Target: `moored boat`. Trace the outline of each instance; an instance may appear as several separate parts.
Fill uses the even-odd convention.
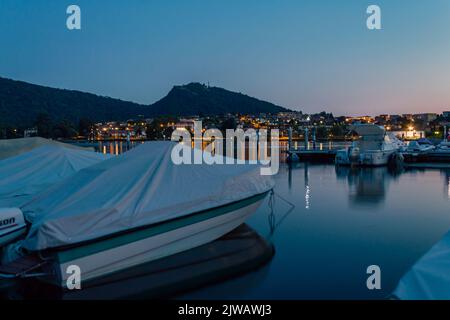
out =
[[[355,124],[357,125],[352,125],[350,129],[357,134],[359,138],[348,148],[339,150],[336,155],[336,164],[341,165],[368,166],[383,166],[394,160],[398,156],[399,144],[393,141],[395,138],[387,134],[385,130],[382,126],[371,124]]]
[[[77,148],[61,143],[50,143],[42,144],[26,152],[23,152],[15,156],[9,157],[0,161],[0,208],[5,207],[17,207],[23,205],[30,200],[35,195],[56,183],[61,181],[71,176],[80,170],[110,158],[111,156],[98,153],[85,149]],[[9,153],[14,151],[9,147]]]
[[[444,141],[436,146],[426,146],[428,147],[418,146],[415,148],[409,148],[402,153],[404,158],[405,162],[414,163],[439,163],[450,164],[450,142]],[[413,146],[416,146],[414,143]]]
[[[273,186],[271,177],[260,176],[259,165],[175,165],[171,159],[171,152],[174,142],[153,142],[144,144],[122,155],[82,170],[70,178],[48,189],[21,208],[28,224],[28,232],[24,238],[9,245],[5,250],[4,264],[13,263],[18,252],[23,256],[40,256],[45,262],[44,275],[39,275],[42,279],[65,287],[68,276],[67,267],[73,265],[80,266],[83,281],[90,281],[147,262],[152,261],[197,247],[214,240],[236,228],[255,212]]]
[[[420,258],[400,280],[393,294],[394,297],[404,300],[446,300],[450,299],[450,279],[448,275],[448,268],[450,264],[450,233],[447,233],[444,237],[429,250],[425,255]]]

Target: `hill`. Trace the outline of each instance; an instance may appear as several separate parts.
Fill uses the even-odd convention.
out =
[[[94,122],[115,121],[121,121],[129,119],[135,119],[141,116],[148,118],[165,115],[181,116],[198,115],[218,115],[228,113],[254,114],[263,113],[275,113],[288,110],[282,107],[241,94],[216,87],[211,87],[196,83],[173,87],[171,91],[162,99],[151,105],[145,105],[78,91],[52,88],[4,78],[0,78],[0,126],[9,126],[23,128],[33,126],[39,114],[48,113],[54,121],[66,120],[75,124],[81,119],[86,118]]]
[[[168,95],[152,105],[152,109],[159,113],[163,112],[167,114],[178,115],[217,115],[229,113],[255,114],[264,113],[276,113],[288,110],[284,108],[243,94],[230,91],[216,87],[211,87],[197,83],[192,83],[182,86],[175,86],[168,94]]]
[[[18,127],[22,128],[32,126],[39,113],[47,113],[51,116],[53,120],[58,121],[65,119],[76,124],[80,118],[88,118],[93,121],[120,120],[135,118],[148,112],[149,107],[130,102],[120,100],[72,90],[58,89],[2,78],[0,78],[0,125],[5,125]]]

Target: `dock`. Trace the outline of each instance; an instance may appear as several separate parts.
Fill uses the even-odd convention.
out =
[[[305,137],[303,145],[299,146],[298,141],[294,142],[292,136],[292,128],[289,128],[288,145],[286,152],[288,155],[287,159],[289,162],[304,161],[330,163],[335,162],[335,160],[338,150],[348,147],[344,145],[337,145],[331,141],[325,142],[320,142],[316,141],[315,132],[312,135],[312,141],[309,140],[308,129],[305,129],[304,137]],[[405,167],[414,168],[450,168],[450,153],[434,150],[427,152],[412,152],[397,150],[401,155],[402,160],[400,160]]]
[[[292,161],[305,161],[326,162],[334,162],[337,153],[337,149],[328,149],[324,150],[316,149],[291,149],[287,151],[288,155],[288,159]]]
[[[404,152],[403,154],[405,164],[406,163],[437,163],[450,164],[450,153],[447,153],[431,151],[430,152],[422,153],[412,153]]]
[[[312,141],[310,142],[308,138],[308,130],[306,127],[304,135],[305,139],[304,142],[304,146],[298,146],[297,142],[293,143],[292,132],[292,128],[289,128],[288,145],[287,153],[288,155],[288,161],[292,162],[297,161],[303,161],[326,162],[334,162],[338,150],[343,148],[340,146],[333,146],[331,142],[326,143],[316,141],[315,129],[312,134]]]

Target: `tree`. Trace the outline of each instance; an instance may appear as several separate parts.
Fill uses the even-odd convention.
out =
[[[93,126],[93,122],[88,118],[81,118],[79,121],[78,127],[78,131],[79,135],[86,137],[88,137],[90,134]]]
[[[346,133],[343,125],[340,125],[336,124],[331,128],[330,132],[333,136],[334,137],[343,137],[345,134]]]
[[[146,131],[147,139],[152,140],[162,140],[163,136],[162,129],[163,131],[163,124],[160,119],[154,119],[151,123],[147,125]]]
[[[321,127],[316,127],[316,138],[319,139],[326,139],[328,136],[328,129],[325,127],[323,126],[319,126]]]
[[[11,139],[20,137],[23,136],[19,134],[18,130],[9,126],[0,126],[0,139]]]
[[[76,135],[76,131],[68,120],[63,120],[60,122],[53,128],[52,137],[57,138],[62,138],[66,139],[68,138],[72,138]]]
[[[227,129],[231,129],[235,130],[237,126],[236,121],[234,118],[228,118],[222,122],[221,127],[221,131],[225,131]]]
[[[53,128],[53,122],[49,114],[47,113],[39,113],[36,118],[35,125],[37,127],[38,135],[45,138],[50,138],[52,134]]]

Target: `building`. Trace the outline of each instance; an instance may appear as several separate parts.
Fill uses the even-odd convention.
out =
[[[420,120],[424,121],[428,123],[437,119],[438,115],[435,113],[424,113],[420,114],[417,114],[413,116],[414,120]]]
[[[25,139],[27,137],[32,137],[37,136],[38,132],[37,128],[29,128],[24,130],[24,135]]]
[[[412,121],[414,119],[414,115],[412,114],[402,114],[402,117],[409,121]]]
[[[175,124],[174,127],[177,129],[187,129],[191,131],[195,130],[194,129],[194,121],[196,120],[190,119],[180,119],[180,121]]]
[[[392,131],[395,135],[397,137],[400,139],[405,140],[416,140],[421,138],[425,138],[425,132],[420,130],[404,130],[402,131]]]

